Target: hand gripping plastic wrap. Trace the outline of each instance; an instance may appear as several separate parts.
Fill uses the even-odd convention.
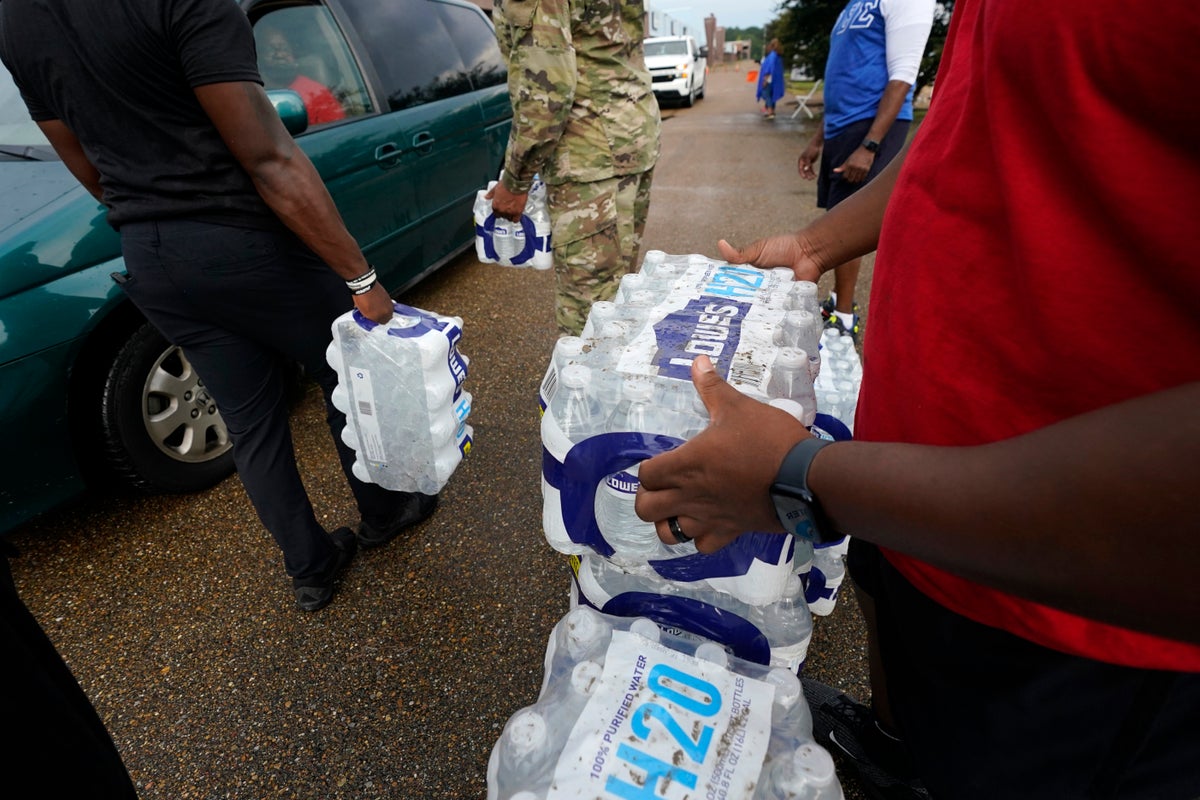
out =
[[[435,494],[441,489],[472,445],[473,430],[466,422],[471,410],[472,395],[463,389],[469,360],[457,350],[462,334],[462,320],[395,303],[393,317],[387,324],[376,324],[355,310],[342,315],[332,324],[333,340],[327,351],[327,361],[338,374],[338,385],[333,394],[333,404],[348,417],[342,439],[358,453],[353,469],[358,478],[394,490]]]
[[[489,183],[486,189],[478,191],[473,210],[476,256],[482,262],[511,267],[531,267],[538,270],[550,269],[553,265],[551,241],[551,225],[547,204],[545,183],[535,178],[527,199],[526,209],[519,221],[514,222],[494,214],[491,201],[486,198],[487,193],[497,185],[495,181]]]
[[[678,638],[647,619],[608,616],[582,606],[570,612],[553,628],[546,651],[543,684],[537,702],[510,717],[492,751],[487,770],[488,800],[604,800],[710,798],[729,800],[839,800],[843,795],[830,755],[812,740],[812,719],[797,675],[785,669],[767,667],[730,656],[720,644]]]

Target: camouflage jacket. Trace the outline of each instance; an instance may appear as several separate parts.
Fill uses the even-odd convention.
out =
[[[587,182],[646,171],[654,166],[659,152],[660,115],[643,55],[644,2],[635,0],[496,0],[493,16],[500,46],[509,66],[509,92],[514,114],[506,157],[504,183],[513,192],[527,192],[536,172],[548,183]]]

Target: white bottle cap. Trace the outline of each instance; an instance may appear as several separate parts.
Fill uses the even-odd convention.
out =
[[[729,663],[728,654],[724,647],[714,642],[704,642],[696,648],[695,655],[696,658],[716,664],[723,667],[727,667]]]
[[[793,707],[803,694],[802,685],[796,674],[789,670],[781,668],[774,668],[765,677],[765,682],[771,685],[774,689],[774,702],[785,709],[789,709]]]
[[[572,671],[571,678],[571,686],[577,693],[587,696],[591,696],[598,686],[603,672],[603,666],[596,661],[588,660],[576,664]]]
[[[643,617],[639,617],[632,622],[629,631],[651,641],[656,642],[661,641],[661,631],[657,625],[652,620]]]
[[[561,379],[565,387],[573,389],[582,389],[587,387],[591,381],[591,371],[588,367],[577,364],[569,364],[561,371]]]
[[[520,710],[510,721],[505,734],[514,756],[520,757],[542,747],[546,744],[548,736],[547,724],[543,716],[539,713],[531,709]]]

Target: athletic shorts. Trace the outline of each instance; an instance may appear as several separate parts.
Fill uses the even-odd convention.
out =
[[[1143,798],[1191,800],[1200,796],[1200,675],[1134,669],[1063,654],[957,615],[919,592],[872,545],[852,539],[848,559],[849,572],[859,589],[873,597],[878,620],[880,649],[893,710],[925,784],[934,798],[966,798],[970,800],[1068,800],[1072,798]]]
[[[902,149],[907,139],[910,121],[896,120],[881,142],[876,157],[865,181],[851,184],[832,171],[843,164],[865,139],[873,121],[868,119],[853,123],[837,135],[824,141],[817,183],[817,207],[831,209],[862,187],[879,173]]]

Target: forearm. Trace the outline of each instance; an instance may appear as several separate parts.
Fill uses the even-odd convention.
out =
[[[885,211],[907,151],[907,146],[876,178],[825,214],[818,218],[800,233],[806,240],[813,258],[825,273],[845,262],[872,252],[877,248]]]
[[[349,281],[364,274],[370,268],[357,243],[347,230],[338,210],[314,166],[298,146],[293,145],[290,152],[254,165],[249,172],[259,194],[280,220],[341,277]]]
[[[880,142],[887,134],[896,120],[912,84],[892,79],[886,86],[877,109],[875,117],[865,138]]]
[[[101,175],[85,153],[77,137],[59,119],[36,123],[57,154],[71,173],[98,201],[102,200]]]
[[[1200,641],[1200,599],[1191,583],[1200,565],[1195,498],[1200,477],[1200,384],[1192,384],[1092,412],[1017,438],[981,447],[948,448],[851,442],[824,449],[813,464],[809,483],[840,531],[913,556],[976,581],[1081,615],[1177,638]]]

